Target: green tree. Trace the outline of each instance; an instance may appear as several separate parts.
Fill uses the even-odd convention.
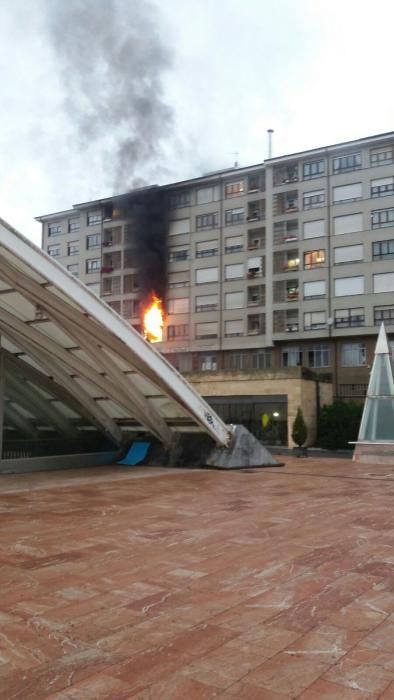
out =
[[[318,423],[317,438],[316,444],[320,447],[331,450],[351,449],[349,442],[356,441],[363,410],[363,405],[352,401],[345,401],[337,399],[330,405],[325,405],[322,407]]]
[[[299,407],[297,410],[296,418],[295,418],[292,429],[292,438],[294,442],[297,446],[301,447],[305,444],[307,437],[307,427],[303,415],[301,408]]]

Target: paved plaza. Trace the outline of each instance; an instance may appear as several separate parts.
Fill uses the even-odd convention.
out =
[[[0,700],[290,700],[394,700],[394,470],[388,467],[356,466],[349,460],[311,459],[286,458],[284,468],[233,471],[104,468],[0,477]]]

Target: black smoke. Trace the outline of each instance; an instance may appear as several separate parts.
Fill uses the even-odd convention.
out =
[[[141,182],[141,171],[149,174],[160,168],[162,146],[171,133],[173,121],[172,110],[163,99],[163,76],[172,63],[172,54],[162,41],[163,29],[160,25],[156,7],[148,0],[47,0],[48,21],[55,62],[59,68],[65,93],[65,106],[78,134],[80,147],[93,146],[100,150],[109,182],[116,192],[123,192]]]
[[[158,188],[153,188],[144,191],[138,196],[133,198],[131,221],[126,245],[130,245],[134,253],[138,275],[138,280],[142,310],[151,302],[153,296],[157,296],[165,305],[167,286],[167,193]]]

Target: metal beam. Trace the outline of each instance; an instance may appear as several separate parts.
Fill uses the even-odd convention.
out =
[[[4,332],[4,336],[19,347],[39,365],[59,384],[66,390],[69,391],[71,382],[69,374],[63,368],[60,364],[55,362],[49,352],[39,350],[25,338],[8,328]],[[82,387],[73,381],[73,394],[76,398],[78,402],[84,406],[88,414],[90,414],[92,422],[98,424],[101,430],[109,435],[116,445],[121,445],[123,441],[122,431],[116,423]]]
[[[78,303],[82,314],[87,314],[125,345],[133,355],[128,358],[129,363],[141,369],[143,375],[156,378],[154,383],[163,388],[164,393],[178,402],[193,419],[221,445],[227,445],[231,436],[231,430],[187,382],[171,366],[154,348],[150,346],[116,314],[82,284],[35,246],[0,221],[1,245],[59,290],[74,304]],[[27,276],[20,273],[16,289],[21,289],[21,285]],[[47,288],[46,293],[52,294]],[[76,316],[79,310],[75,309]],[[9,260],[7,255],[7,265]]]
[[[6,328],[10,327],[21,335],[27,337],[29,341],[42,351],[49,351],[53,357],[57,357],[64,365],[69,367],[73,373],[78,374],[82,379],[86,379],[95,385],[106,395],[128,413],[132,415],[145,427],[162,441],[167,444],[172,444],[173,434],[159,415],[155,425],[153,414],[149,415],[148,411],[142,406],[137,407],[131,395],[124,390],[124,385],[128,379],[122,375],[122,381],[117,384],[98,372],[70,351],[59,345],[53,340],[33,327],[14,317],[11,313],[0,308],[0,324],[6,334]],[[70,376],[70,389],[76,382]],[[97,359],[92,352],[92,359],[95,363]]]

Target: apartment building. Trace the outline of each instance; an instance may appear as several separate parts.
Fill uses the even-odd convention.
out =
[[[167,230],[167,286],[165,335],[158,347],[182,373],[253,373],[259,370],[284,375],[292,368],[303,368],[304,376],[331,376],[334,396],[361,399],[365,396],[378,327],[383,319],[389,333],[394,323],[394,132],[271,159],[257,165],[214,172],[192,180],[131,192],[117,197],[74,205],[70,210],[39,217],[43,227],[43,248],[104,298],[134,326],[141,328],[139,282],[133,247],[134,238],[145,234],[134,225],[133,212],[136,201],[143,200],[147,190],[163,198]]]

